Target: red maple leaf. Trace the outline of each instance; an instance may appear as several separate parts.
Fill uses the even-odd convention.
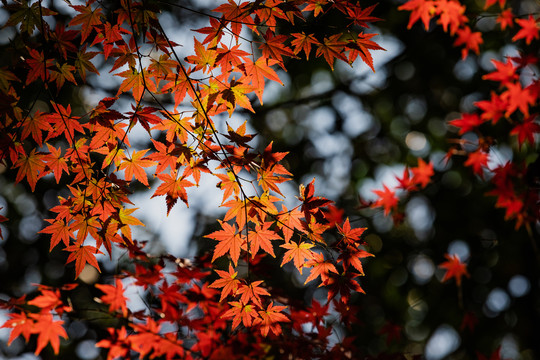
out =
[[[522,28],[518,32],[512,39],[514,42],[520,39],[525,39],[528,46],[533,39],[540,39],[538,20],[535,20],[533,16],[529,15],[528,19],[515,19],[516,23]]]
[[[423,159],[419,158],[418,161],[418,166],[411,168],[413,175],[412,182],[419,184],[421,188],[425,188],[431,181],[431,177],[434,175],[433,164],[431,161],[428,165]]]
[[[447,260],[439,265],[440,268],[446,269],[446,272],[442,280],[444,282],[452,278],[455,278],[457,285],[461,287],[461,280],[463,276],[469,277],[466,264],[461,262],[460,258],[456,255],[445,254],[444,255]]]
[[[512,9],[507,9],[503,11],[502,11],[497,18],[496,21],[500,26],[503,31],[508,27],[513,27],[514,23],[514,15],[512,11]]]
[[[517,135],[519,147],[519,150],[526,140],[534,149],[535,143],[535,133],[540,133],[540,126],[536,121],[536,116],[531,116],[523,120],[523,122],[518,124],[511,130],[510,135]]]
[[[467,166],[471,166],[473,168],[473,172],[483,178],[483,169],[488,167],[489,154],[485,152],[480,149],[474,152],[468,154],[468,158],[463,165]]]
[[[519,78],[519,76],[516,72],[516,68],[511,61],[507,57],[506,63],[493,59],[491,61],[497,70],[483,76],[482,79],[494,81],[501,82],[502,85],[506,85],[513,82]]]
[[[398,10],[406,10],[411,11],[410,18],[407,27],[409,30],[420,18],[423,23],[426,30],[430,29],[429,28],[429,23],[436,11],[435,2],[431,1],[421,0],[411,0],[406,3],[398,7]]]
[[[465,114],[465,113],[461,115],[461,118],[449,121],[449,124],[458,128],[459,128],[458,134],[461,135],[473,130],[478,127],[486,121],[476,113],[470,114]]]
[[[380,207],[384,207],[384,216],[388,215],[392,211],[397,209],[398,201],[395,191],[391,190],[383,183],[383,190],[373,190],[372,192],[376,194],[380,198],[371,205],[372,208]]]
[[[355,246],[360,242],[360,236],[364,233],[367,228],[351,228],[350,222],[348,217],[343,224],[343,227],[338,224],[336,225],[340,234],[342,235],[342,240],[346,245]]]
[[[479,54],[479,45],[483,43],[482,34],[479,32],[472,32],[469,26],[464,26],[466,27],[457,29],[457,36],[458,36],[453,45],[456,46],[464,45],[464,48],[462,50],[462,59],[467,58],[469,50],[473,51],[477,54]]]

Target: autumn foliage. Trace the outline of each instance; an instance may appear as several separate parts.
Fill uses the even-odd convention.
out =
[[[332,70],[338,61],[375,70],[371,52],[384,50],[368,27],[378,20],[375,7],[347,0],[323,1],[226,1],[207,14],[207,26],[193,30],[193,48],[185,58],[161,24],[159,2],[123,0],[108,6],[93,0],[69,6],[74,15],[66,19],[39,1],[5,3],[9,17],[4,26],[17,29],[9,65],[0,69],[1,120],[0,125],[0,162],[14,174],[14,182],[26,184],[33,192],[47,177],[64,188],[40,233],[50,235],[50,251],[59,248],[66,253],[66,265],[73,269],[73,283],[57,287],[38,285],[35,294],[11,299],[1,305],[11,312],[3,327],[11,329],[9,344],[16,338],[35,339],[35,355],[50,346],[55,355],[62,350],[61,338],[67,338],[65,326],[74,310],[69,298],[81,274],[90,266],[101,272],[98,254],[114,257],[119,251],[130,259],[131,266],[119,269],[114,279],[104,278],[94,286],[102,294],[95,300],[114,325],[105,326],[97,345],[105,350],[108,359],[138,357],[175,359],[290,358],[355,358],[359,339],[351,329],[358,325],[351,298],[368,290],[361,286],[364,259],[374,256],[362,237],[365,228],[342,216],[332,201],[317,195],[316,179],[299,187],[294,206],[286,205],[281,185],[292,179],[294,170],[284,165],[287,154],[270,143],[255,147],[246,123],[232,126],[228,120],[236,110],[254,112],[254,104],[263,104],[265,86],[269,81],[283,85],[279,73],[287,69],[287,58],[323,59]],[[448,122],[457,130],[445,160],[457,158],[490,187],[486,194],[496,197],[496,207],[504,208],[504,218],[532,233],[532,226],[540,217],[538,193],[529,183],[527,161],[492,162],[491,146],[496,142],[490,133],[492,127],[505,126],[507,136],[516,144],[516,153],[524,159],[537,148],[539,79],[526,70],[538,61],[533,53],[493,62],[495,70],[482,78],[495,85],[490,99],[475,102],[477,110]],[[161,197],[168,213],[176,206],[189,206],[191,191],[199,191],[203,176],[217,179],[224,216],[217,220],[215,230],[203,235],[213,251],[193,259],[180,259],[168,254],[154,254],[146,250],[146,243],[133,235],[133,228],[146,225],[137,218],[137,205],[130,196],[139,188],[153,189],[152,197]],[[409,29],[419,20],[425,29],[440,25],[465,57],[481,53],[482,33],[475,30],[465,6],[456,0],[410,0],[398,8],[410,12]],[[360,203],[365,208],[380,208],[397,223],[403,221],[402,205],[409,193],[424,191],[437,175],[432,162],[419,158],[397,178],[398,185],[375,190],[376,201]],[[274,286],[268,263],[297,270],[305,282],[326,289],[326,300],[302,304],[289,297],[286,291]],[[110,94],[80,109],[62,101],[60,94],[100,78],[97,62],[108,64],[119,85]],[[539,26],[533,15],[519,18],[500,0],[497,21],[502,31],[512,31],[512,41],[524,47],[539,39]],[[301,31],[282,34],[279,28],[332,15],[343,17],[342,28],[330,28],[323,37]],[[459,288],[468,276],[466,264],[453,254],[441,254],[441,268],[447,270],[442,282],[453,278]],[[128,288],[140,288],[148,295],[147,311],[130,310]],[[149,148],[137,147],[133,132],[147,136]],[[399,328],[388,323],[383,332],[399,340]],[[338,342],[333,340],[335,326],[346,335]],[[471,144],[467,133],[475,132],[477,141]],[[332,314],[334,323],[323,320]],[[486,10],[496,2],[487,0]],[[10,221],[0,214],[0,222]]]

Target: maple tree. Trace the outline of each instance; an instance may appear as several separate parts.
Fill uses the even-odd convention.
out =
[[[371,278],[364,261],[374,256],[376,244],[365,239],[366,222],[343,215],[334,202],[321,195],[315,179],[305,177],[294,196],[285,188],[301,170],[286,163],[294,154],[274,150],[283,148],[261,136],[258,145],[246,122],[238,122],[235,114],[264,114],[265,90],[269,82],[284,86],[287,70],[291,76],[300,56],[336,72],[345,64],[375,72],[377,65],[372,53],[384,50],[371,26],[380,7],[351,1],[225,1],[210,11],[171,2],[123,0],[108,6],[92,0],[55,8],[39,1],[5,2],[3,9],[8,15],[3,28],[12,30],[13,39],[7,46],[12,54],[0,67],[1,124],[0,157],[11,183],[27,185],[32,193],[53,185],[58,191],[45,210],[45,226],[39,229],[49,250],[64,253],[63,261],[71,271],[71,280],[53,285],[47,284],[2,301],[1,306],[9,311],[2,327],[10,329],[8,344],[22,338],[36,354],[60,354],[73,341],[66,331],[80,317],[98,332],[94,342],[106,358],[325,358],[386,357],[386,352],[367,350],[361,339],[358,300],[366,290],[361,277]],[[496,198],[494,207],[504,209],[503,218],[532,239],[540,217],[538,183],[533,165],[537,163],[539,79],[531,70],[538,61],[534,51],[539,39],[539,25],[534,14],[515,14],[505,1],[485,1],[485,9],[522,53],[491,62],[496,69],[482,76],[482,83],[497,83],[487,94],[490,100],[474,101],[474,108],[448,121],[456,130],[442,160],[460,162],[485,187],[484,194]],[[207,250],[191,260],[153,251],[152,244],[139,239],[142,209],[131,193],[144,191],[161,199],[168,216],[176,208],[189,206],[194,193],[204,188],[207,179],[215,179],[224,216],[198,238]],[[407,26],[411,31],[419,20],[425,30],[438,26],[464,59],[481,54],[484,39],[482,31],[475,28],[474,13],[459,0],[410,0],[394,10],[411,11]],[[378,208],[398,227],[407,220],[407,200],[430,190],[442,168],[432,160],[414,156],[390,185],[372,191],[372,201],[361,199],[358,210],[369,218]],[[205,25],[189,32],[194,42],[186,57],[162,18],[164,11],[186,11],[204,19]],[[466,305],[467,265],[449,251],[440,251],[441,283],[455,277],[461,311]],[[115,87],[79,105],[67,95],[79,87],[99,89],[96,83],[106,72],[113,75]],[[302,279],[309,295],[292,295],[273,274],[285,270]],[[400,326],[387,318],[377,331],[404,356]],[[511,144],[514,157],[505,162],[496,161],[498,141]],[[139,291],[145,304],[143,311],[132,308],[132,291]],[[490,353],[499,356],[499,349],[474,348],[475,354]],[[104,268],[108,258],[118,264],[114,270]],[[11,211],[0,218],[2,224],[12,221]],[[470,312],[463,313],[463,323],[472,324]],[[314,296],[318,288],[324,289],[324,296]]]

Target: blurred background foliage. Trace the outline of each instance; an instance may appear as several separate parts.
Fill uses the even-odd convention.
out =
[[[294,175],[294,180],[285,186],[287,196],[294,197],[297,187],[316,177],[316,192],[335,201],[354,225],[368,228],[364,237],[375,257],[365,261],[365,277],[360,282],[367,294],[353,297],[358,323],[354,330],[362,341],[357,345],[368,354],[390,353],[423,354],[429,359],[474,359],[476,350],[488,356],[500,345],[502,358],[531,359],[540,357],[540,311],[538,239],[539,228],[537,223],[532,238],[523,228],[516,230],[513,223],[504,221],[504,210],[494,208],[495,198],[485,196],[488,186],[462,165],[463,160],[455,156],[447,165],[443,159],[457,133],[446,123],[463,112],[473,111],[473,102],[487,98],[494,85],[480,78],[492,69],[490,59],[517,54],[517,49],[511,46],[511,32],[502,33],[495,25],[495,19],[482,10],[484,1],[463,1],[472,14],[478,14],[475,27],[483,32],[484,42],[480,56],[471,55],[462,61],[460,49],[452,47],[453,39],[433,24],[427,32],[418,23],[407,31],[408,13],[396,11],[401,1],[369,1],[360,2],[365,7],[377,3],[373,15],[382,19],[367,31],[380,34],[373,39],[387,51],[373,51],[376,73],[358,61],[352,68],[340,62],[333,73],[321,58],[289,59],[286,72],[279,71],[285,86],[270,84],[265,91],[264,105],[255,105],[255,114],[245,112],[238,115],[247,119],[261,149],[273,140],[274,151],[288,151],[285,165]],[[41,179],[33,193],[23,184],[14,185],[15,171],[0,167],[0,213],[11,220],[1,225],[4,237],[0,244],[0,297],[20,296],[31,291],[34,283],[57,285],[73,281],[73,268],[64,266],[66,255],[58,248],[49,254],[49,236],[36,234],[44,225],[42,219],[49,216],[47,209],[55,205],[62,188],[50,177]],[[359,199],[374,200],[371,190],[382,188],[382,183],[391,184],[407,165],[415,166],[419,157],[433,162],[436,172],[432,184],[399,204],[407,217],[397,225],[379,209],[363,208]],[[96,359],[101,355],[93,346],[107,319],[92,318],[94,288],[80,280],[82,290],[71,300],[87,311],[80,314],[81,321],[71,321],[68,330],[72,352],[65,352],[65,358]],[[176,256],[190,256],[208,249],[208,240],[203,238],[216,224],[216,216],[191,199],[190,227],[177,230],[192,238],[190,244],[178,250]],[[175,6],[166,6],[159,2],[166,31],[182,32],[186,40],[194,35],[188,29],[204,26],[206,17]],[[444,253],[456,253],[467,262],[471,277],[464,280],[461,295],[453,282],[440,283],[444,272],[436,266],[444,261]],[[90,80],[89,85],[60,92],[60,98],[77,112],[83,112],[87,94],[108,94],[114,86]],[[311,296],[323,301],[326,296],[313,285],[303,287],[294,271],[277,274],[275,284],[309,304]],[[299,29],[321,35],[330,28],[342,25],[343,19],[326,16],[317,22],[297,23]],[[11,358],[22,356],[30,357],[21,338],[6,348],[7,330],[1,329],[0,357]],[[516,14],[538,13],[538,4],[533,1],[508,1]],[[159,245],[160,227],[148,227],[143,234],[157,251],[171,247],[165,242]],[[495,150],[501,157],[519,159],[516,144],[498,143]],[[205,11],[215,6],[214,2],[182,1],[183,7]],[[101,277],[117,273],[115,262],[103,257]],[[47,7],[69,16],[61,1],[50,1]],[[399,339],[391,339],[385,330],[392,324],[398,326]],[[474,330],[462,325],[464,317],[478,319]],[[0,46],[5,47],[13,35],[2,29]],[[539,55],[537,40],[526,50],[530,53]],[[0,23],[6,22],[4,10],[0,15]]]

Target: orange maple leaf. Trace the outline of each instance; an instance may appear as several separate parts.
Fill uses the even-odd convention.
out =
[[[255,319],[253,323],[255,325],[259,325],[262,327],[260,328],[262,336],[266,336],[270,330],[275,335],[280,335],[282,332],[279,322],[290,322],[290,320],[282,311],[286,309],[286,306],[273,305],[273,300],[265,310],[261,310],[258,312],[260,317]]]
[[[143,157],[149,149],[145,149],[143,150],[137,151],[131,155],[131,159],[124,155],[121,164],[120,162],[119,170],[125,170],[125,181],[131,181],[134,177],[142,183],[148,187],[149,185],[146,172],[144,171],[144,167],[150,167],[156,165],[156,163],[148,158],[143,158]]]
[[[284,255],[281,265],[282,266],[289,262],[293,260],[294,265],[298,270],[301,274],[304,266],[305,266],[306,260],[313,260],[315,252],[310,249],[315,245],[305,242],[297,243],[293,241],[279,246],[288,249]]]
[[[76,278],[78,277],[84,268],[87,263],[95,268],[100,272],[100,268],[96,258],[94,254],[104,254],[93,246],[88,246],[78,245],[74,244],[63,249],[70,252],[66,264],[75,261],[75,266]]]
[[[109,311],[112,312],[120,310],[125,318],[129,312],[128,311],[126,304],[127,299],[124,295],[124,290],[123,285],[120,279],[116,278],[115,282],[115,286],[111,285],[103,284],[95,284],[96,288],[100,289],[104,294],[100,298],[104,303],[109,305]]]
[[[230,263],[228,272],[220,270],[215,270],[221,278],[212,283],[209,287],[214,288],[222,288],[220,298],[220,302],[224,300],[229,294],[236,295],[238,287],[241,281],[237,278],[238,272],[234,271],[234,269]]]
[[[38,334],[37,344],[35,352],[35,356],[39,354],[47,344],[50,344],[55,354],[58,354],[60,345],[60,337],[67,339],[67,334],[62,324],[65,323],[61,320],[54,321],[52,314],[48,313],[43,314],[30,314],[30,316],[36,320],[32,329],[32,333]]]
[[[205,236],[205,237],[213,239],[219,242],[218,243],[215,248],[213,257],[212,262],[218,258],[228,253],[229,253],[234,264],[236,266],[238,262],[240,256],[241,248],[245,241],[245,240],[237,230],[235,225],[230,225],[226,222],[220,221],[218,220],[223,230],[216,231],[210,234]]]
[[[330,271],[338,275],[338,272],[333,263],[329,260],[324,260],[324,255],[321,253],[317,253],[313,252],[313,258],[306,263],[305,266],[306,268],[310,268],[310,274],[303,284],[305,284],[320,277],[322,282],[319,287],[324,285],[328,281]]]
[[[339,59],[347,62],[347,58],[344,56],[343,52],[347,43],[347,42],[339,40],[342,34],[336,34],[331,36],[324,39],[323,42],[318,45],[317,46],[316,56],[319,57],[322,55],[330,66],[333,71],[334,67],[334,63],[335,59]]]

